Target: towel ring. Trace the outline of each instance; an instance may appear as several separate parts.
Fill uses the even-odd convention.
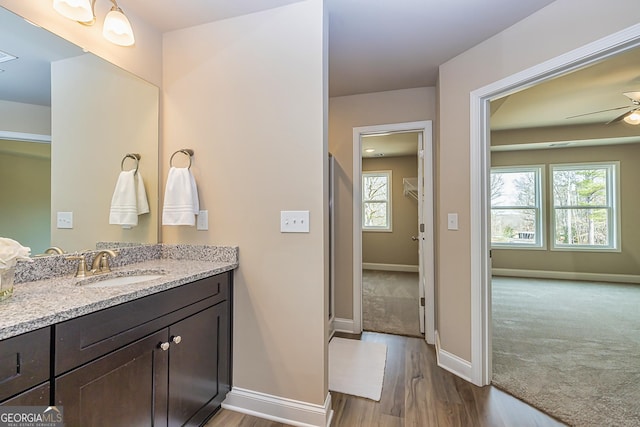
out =
[[[173,159],[176,154],[181,153],[185,155],[189,158],[189,163],[188,168],[189,170],[192,164],[192,157],[194,154],[194,150],[190,149],[181,149],[175,152],[174,152],[170,158],[170,167],[173,167],[172,163]]]
[[[124,171],[124,164],[126,159],[129,158],[133,159],[136,163],[134,175],[137,174],[139,166],[139,161],[141,158],[140,154],[134,153],[127,153],[123,158],[121,162],[121,171]]]

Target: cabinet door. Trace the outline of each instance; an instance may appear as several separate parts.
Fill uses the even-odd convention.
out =
[[[4,340],[0,341],[0,401],[7,399],[46,381],[49,379],[50,345],[51,331],[49,327],[30,332]]]
[[[169,401],[168,406],[169,426],[200,425],[218,408],[229,388],[229,349],[230,341],[228,313],[228,302],[222,302],[169,327],[171,345],[169,363]]]
[[[159,347],[162,342],[166,342],[168,335],[167,328],[146,337],[59,377],[55,381],[55,394],[56,404],[64,407],[65,425],[69,427],[80,426],[86,427],[99,426],[166,426],[167,379],[168,353]]]

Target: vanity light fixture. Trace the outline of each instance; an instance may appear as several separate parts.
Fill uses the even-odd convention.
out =
[[[640,111],[636,110],[626,116],[623,120],[627,123],[633,125],[639,125],[640,123]]]
[[[113,5],[111,9],[106,16],[103,25],[103,37],[112,43],[122,46],[130,46],[134,44],[135,40],[131,24],[118,5],[115,0],[110,0]],[[95,9],[96,0],[53,0],[53,8],[59,13],[67,18],[74,20],[85,25],[92,25],[96,22]]]

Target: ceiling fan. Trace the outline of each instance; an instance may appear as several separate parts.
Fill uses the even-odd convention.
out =
[[[626,92],[622,94],[626,96],[631,100],[632,106],[628,105],[614,108],[591,112],[568,117],[566,118],[569,119],[574,118],[616,110],[627,109],[627,111],[607,122],[606,125],[623,120],[630,124],[636,125],[640,124],[640,90],[635,92]]]

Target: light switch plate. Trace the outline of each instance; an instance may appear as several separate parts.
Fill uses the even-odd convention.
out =
[[[73,227],[73,212],[57,212],[57,228],[60,229],[72,229]]]
[[[449,213],[447,219],[448,217],[448,230],[458,230],[458,214],[456,213]]]
[[[282,233],[308,233],[310,229],[309,226],[309,211],[281,211],[281,229],[280,229]]]
[[[208,230],[208,210],[200,210],[197,216],[196,226],[197,230]]]

